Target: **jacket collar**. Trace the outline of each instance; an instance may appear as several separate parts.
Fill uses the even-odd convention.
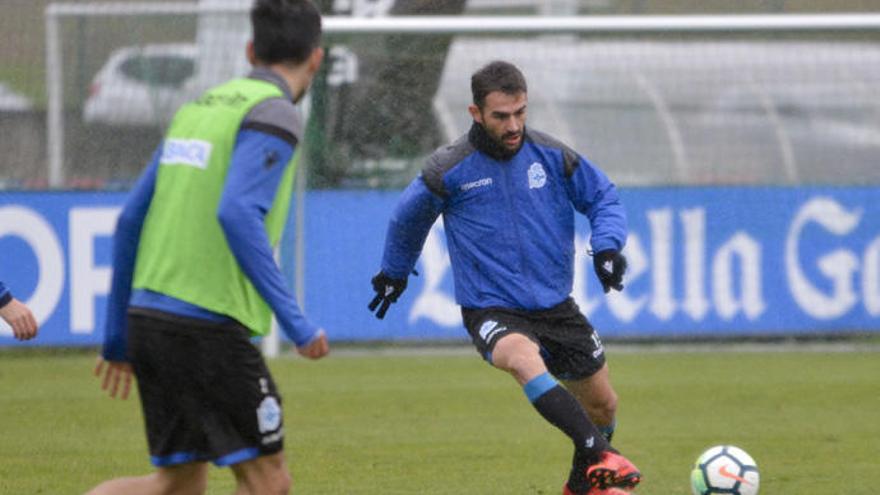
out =
[[[468,133],[468,141],[478,150],[498,161],[507,161],[517,154],[525,141],[526,135],[525,129],[523,132],[523,139],[521,140],[520,147],[513,151],[508,150],[495,141],[488,133],[482,125],[474,121]]]
[[[267,67],[259,66],[253,68],[247,77],[253,79],[261,80],[272,83],[279,87],[285,96],[285,98],[296,103],[293,98],[293,95],[291,90],[284,79],[279,75]]]

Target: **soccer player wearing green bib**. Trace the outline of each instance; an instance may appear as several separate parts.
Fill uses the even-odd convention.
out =
[[[301,355],[316,360],[330,352],[325,332],[304,317],[272,256],[289,210],[296,162],[294,155],[304,127],[295,103],[305,94],[323,59],[320,13],[309,0],[256,0],[250,13],[254,38],[247,46],[247,55],[254,68],[249,75],[212,88],[177,112],[158,150],[126,201],[114,235],[113,274],[103,351],[95,371],[112,397],[127,398],[133,375],[137,379],[154,473],[144,476],[112,479],[96,487],[89,494],[200,494],[207,489],[208,462],[231,468],[237,481],[237,494],[288,494],[292,484],[284,457],[281,399],[262,356],[249,337],[268,334],[272,313]]]

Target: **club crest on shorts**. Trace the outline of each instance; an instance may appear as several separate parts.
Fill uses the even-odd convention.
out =
[[[529,188],[532,189],[543,188],[546,182],[547,176],[543,166],[540,162],[533,162],[528,169]]]
[[[499,326],[498,322],[494,320],[487,320],[480,326],[479,334],[484,341],[488,343],[496,334],[507,329],[506,326]]]
[[[257,414],[259,430],[262,433],[270,432],[278,429],[281,423],[282,415],[280,406],[276,398],[272,396],[266,396],[257,409]]]

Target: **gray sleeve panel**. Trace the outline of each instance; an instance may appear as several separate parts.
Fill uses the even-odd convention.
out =
[[[272,127],[293,135],[297,141],[301,141],[303,136],[304,126],[299,111],[291,101],[281,97],[276,98],[270,98],[259,103],[246,115],[242,123],[242,127],[246,127],[251,126],[259,128]]]
[[[458,164],[466,157],[475,151],[475,149],[468,140],[466,134],[451,144],[439,148],[428,158],[425,166],[422,171],[422,179],[430,191],[443,198],[447,198],[449,194],[444,184],[443,179],[446,173]]]
[[[564,169],[565,177],[569,179],[579,165],[580,157],[572,148],[553,137],[545,133],[531,129],[527,129],[527,137],[535,143],[542,146],[560,149],[562,153],[564,164]]]

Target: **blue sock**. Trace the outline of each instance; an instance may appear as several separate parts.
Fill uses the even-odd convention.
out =
[[[572,440],[576,451],[589,458],[598,457],[599,453],[607,449],[608,445],[604,437],[592,422],[580,404],[571,393],[561,386],[549,372],[545,372],[526,383],[523,388],[524,392],[533,406],[545,419],[563,432]]]
[[[597,426],[601,434],[604,436],[608,443],[610,443],[616,428],[616,417],[609,425],[603,426]]]
[[[548,371],[531,380],[522,387],[529,401],[534,404],[536,400],[550,390],[559,385],[557,381]]]

